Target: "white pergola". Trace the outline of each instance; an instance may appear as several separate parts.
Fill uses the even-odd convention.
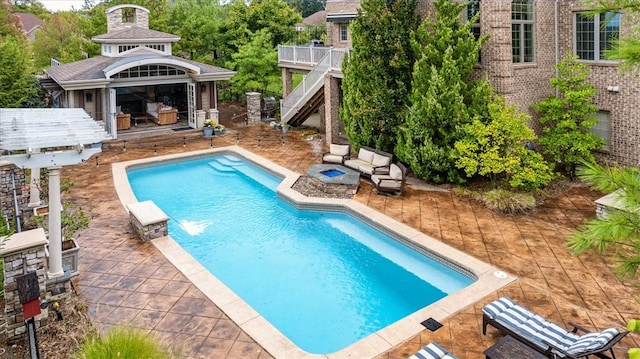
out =
[[[24,109],[12,108],[0,108],[0,161],[7,161],[19,167],[32,169],[32,181],[35,174],[39,178],[39,168],[49,168],[49,227],[49,243],[48,278],[63,277],[62,257],[60,173],[61,166],[77,164],[87,161],[92,155],[101,152],[101,142],[108,136],[103,128],[82,109],[28,108]],[[36,185],[32,185],[30,206],[39,205],[39,192]]]

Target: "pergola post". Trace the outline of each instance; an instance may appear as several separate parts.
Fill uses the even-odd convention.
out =
[[[40,168],[31,168],[30,195],[30,199],[28,207],[37,207],[41,205],[39,182],[40,178]],[[39,153],[41,149],[34,149],[33,152],[35,153]]]
[[[63,276],[64,272],[62,266],[62,249],[61,226],[61,210],[60,177],[60,171],[61,167],[49,167],[49,211],[48,215],[49,221],[49,234],[48,238],[49,242],[48,246],[49,250],[48,269],[48,278],[54,278]]]

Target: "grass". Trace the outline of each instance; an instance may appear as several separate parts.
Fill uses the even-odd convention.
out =
[[[156,339],[140,329],[121,327],[116,327],[111,329],[106,337],[95,335],[89,336],[81,346],[76,358],[81,359],[110,359],[114,358],[131,359],[145,358],[146,359],[165,359],[174,357],[169,350],[162,347]]]

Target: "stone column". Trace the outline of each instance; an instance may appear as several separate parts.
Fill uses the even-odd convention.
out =
[[[293,89],[292,88],[293,81],[292,80],[292,72],[288,69],[283,67],[282,69],[283,93],[283,98],[285,98],[291,93]]]
[[[258,92],[246,92],[247,100],[247,104],[248,124],[260,123],[261,119],[261,94]]]
[[[340,87],[339,80],[327,73],[324,80],[324,101],[325,135],[326,144],[337,143],[340,141],[340,128],[341,128],[339,115],[340,99]]]
[[[511,5],[511,1],[481,1],[481,31],[490,35],[489,40],[482,52],[482,65],[487,71],[489,76],[489,80],[497,92],[504,95],[512,93],[514,89],[512,50]]]
[[[48,215],[49,221],[49,247],[48,278],[53,278],[60,277],[64,275],[62,264],[62,249],[61,226],[61,208],[60,179],[60,167],[49,167],[49,211]]]
[[[17,287],[16,277],[31,272],[36,272],[41,300],[45,298],[45,245],[47,241],[44,229],[39,228],[14,234],[8,238],[0,237],[4,246],[0,249],[0,256],[4,258],[3,270],[5,276],[4,280],[5,302],[4,314],[6,319],[6,339],[8,343],[12,343],[26,336],[26,327]],[[35,317],[36,328],[46,325],[47,311],[43,309],[42,314]]]

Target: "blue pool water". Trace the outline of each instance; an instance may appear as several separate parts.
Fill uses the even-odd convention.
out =
[[[275,191],[280,179],[238,157],[223,155],[136,169],[128,171],[128,178],[138,201],[152,200],[170,217],[169,234],[181,246],[299,347],[309,353],[328,354],[341,349],[450,294],[471,284],[473,280],[406,246],[345,213],[299,210],[277,197]]]

